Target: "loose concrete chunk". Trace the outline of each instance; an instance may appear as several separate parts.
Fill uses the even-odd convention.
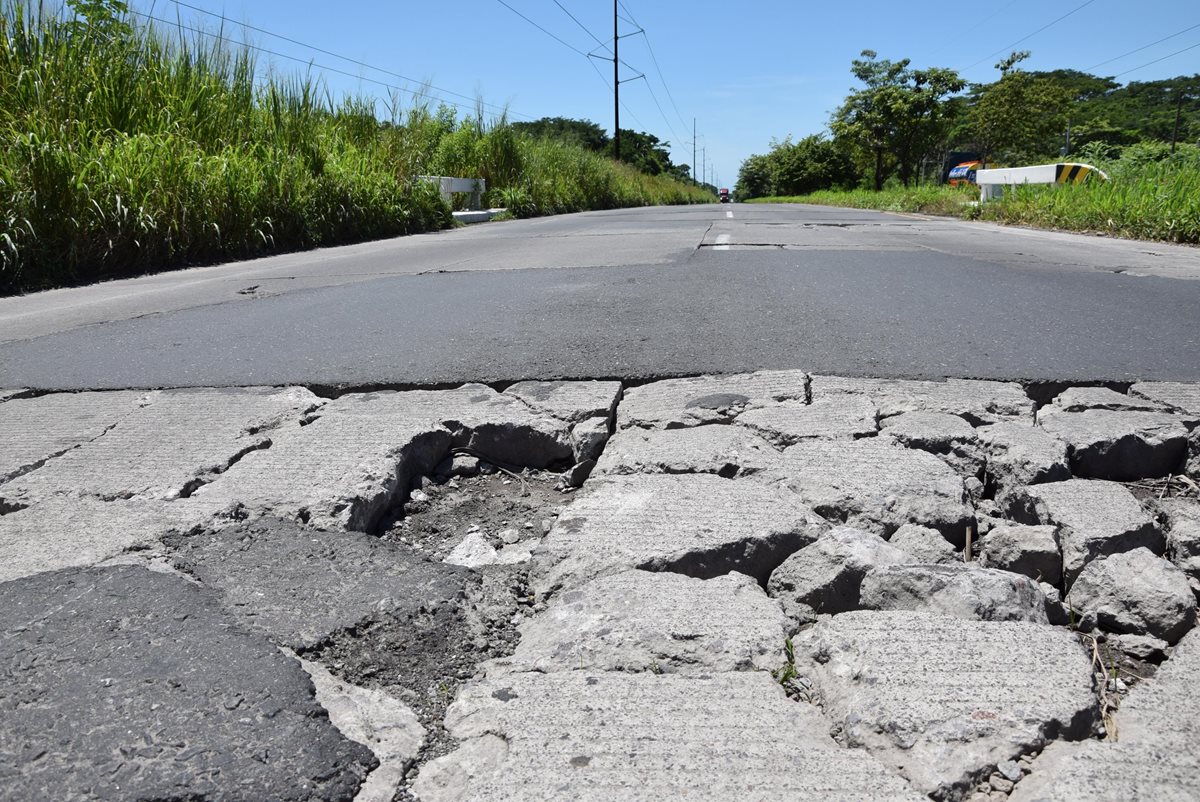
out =
[[[96,565],[132,549],[147,549],[157,545],[161,537],[170,531],[187,531],[197,526],[209,524],[221,512],[188,499],[168,502],[134,499],[106,502],[93,498],[72,499],[53,497],[44,502],[0,517],[0,582],[60,569]]]
[[[166,538],[175,565],[215,591],[231,614],[241,618],[246,626],[262,630],[280,644],[297,649],[313,648],[332,634],[382,619],[403,624],[443,608],[453,608],[469,580],[469,572],[458,567],[426,562],[393,545],[359,533],[314,531],[290,522],[264,519],[212,532]],[[428,623],[414,627],[413,641],[439,634],[425,631]]]
[[[610,437],[608,419],[597,417],[578,422],[571,427],[570,436],[575,461],[578,463],[599,458]]]
[[[1167,411],[1167,407],[1160,403],[1135,396],[1125,395],[1104,387],[1073,387],[1067,389],[1052,400],[1053,409],[1071,412],[1080,412],[1092,409],[1115,411]]]
[[[1156,553],[1163,553],[1165,546],[1162,533],[1134,496],[1122,485],[1107,481],[1070,480],[1063,482],[1028,486],[1014,492],[1008,502],[1008,514],[1014,521],[1034,525],[1054,525],[1058,527],[1058,535],[1063,557],[1063,576],[1068,588],[1086,564],[1100,556],[1146,547]]]
[[[1174,643],[1194,626],[1196,615],[1196,599],[1184,573],[1167,561],[1156,556],[1145,548],[1137,549],[1095,560],[1085,567],[1071,586],[1068,597],[1069,603],[1080,614],[1094,613],[1100,627],[1111,632],[1153,636]]]
[[[783,645],[789,629],[781,609],[752,578],[736,572],[704,581],[677,574],[631,571],[604,577],[561,595],[545,612],[521,624],[521,640],[514,655],[488,664],[488,676],[515,671],[549,672],[579,670],[703,674],[715,672],[776,669],[784,664]]]
[[[1019,383],[950,379],[943,381],[924,381],[848,378],[814,375],[811,386],[811,400],[815,403],[832,396],[859,395],[869,398],[878,406],[883,417],[918,411],[947,413],[960,416],[977,425],[1004,419],[1033,419],[1034,404]]]
[[[966,527],[974,521],[973,509],[968,502],[962,478],[944,462],[930,454],[900,447],[876,438],[854,441],[804,441],[784,451],[787,482],[823,516],[887,535],[908,522],[935,528],[953,543],[960,544],[964,541]]]
[[[391,802],[397,789],[403,782],[407,771],[417,758],[425,739],[426,732],[415,713],[401,701],[381,691],[352,685],[336,678],[323,665],[301,659],[301,664],[314,682],[317,701],[329,714],[330,720],[344,736],[369,748],[380,764],[368,777],[353,802]]]
[[[1200,415],[1200,383],[1154,382],[1144,382],[1133,385],[1130,391],[1130,395],[1152,400],[1192,415]]]
[[[757,473],[781,465],[781,455],[764,440],[740,427],[709,425],[684,429],[652,430],[633,428],[623,430],[611,439],[597,465],[594,474],[602,475],[651,474],[655,473],[686,474],[710,473],[728,478]]]
[[[848,527],[840,527],[823,535],[814,543],[798,551],[782,563],[771,575],[767,586],[769,594],[781,603],[786,614],[798,625],[812,622],[820,614],[831,614],[858,609],[860,602],[860,585],[867,572],[876,566],[917,562],[916,558],[885,541],[877,535]]]
[[[215,483],[200,489],[196,495],[229,503],[243,503],[251,514],[303,520],[318,528],[346,528],[369,532],[392,504],[402,502],[415,478],[429,473],[457,446],[492,462],[540,468],[572,462],[575,450],[565,422],[536,414],[522,401],[482,385],[466,385],[458,390],[368,393],[344,396],[324,406],[318,419],[288,436],[278,438],[270,450],[251,454]]]
[[[980,566],[1018,573],[1055,586],[1060,583],[1062,575],[1062,558],[1056,526],[1003,525],[992,528],[981,543],[978,561]]]
[[[1002,498],[1014,489],[1025,485],[1069,480],[1071,476],[1066,444],[1051,435],[1044,430],[1029,423],[1000,422],[975,430],[986,455],[987,482],[992,487],[997,498]]]
[[[1072,633],[1045,625],[1017,622],[972,621],[933,612],[850,612],[820,622],[793,639],[798,671],[811,679],[849,746],[863,747],[907,778],[920,791],[940,798],[965,796],[971,786],[986,779],[998,763],[1037,749],[1055,738],[1079,740],[1088,736],[1097,716],[1090,661]]]
[[[1167,553],[1176,566],[1185,572],[1194,589],[1200,590],[1200,499],[1166,499],[1157,503],[1167,521]]]
[[[893,565],[876,567],[866,574],[861,583],[860,602],[863,609],[886,610],[915,610],[943,613],[966,619],[988,621],[1020,621],[1047,624],[1046,598],[1034,580],[1022,575],[970,565],[953,565]]]
[[[789,703],[780,687],[764,672],[718,674],[710,677],[573,671],[549,674],[520,674],[481,680],[465,687],[447,713],[446,726],[451,735],[466,742],[460,750],[424,766],[413,788],[422,802],[574,799],[583,802],[650,802],[680,798],[718,802],[736,799],[836,800],[917,800],[921,797],[862,751],[839,749],[825,734],[826,725],[815,708]]]
[[[619,429],[635,426],[646,428],[679,428],[711,423],[727,423],[745,411],[784,401],[806,402],[808,389],[808,375],[801,371],[761,371],[750,374],[665,380],[626,390],[617,413],[617,425]]]
[[[460,566],[472,569],[478,569],[486,565],[495,564],[498,560],[498,550],[492,546],[481,532],[470,532],[464,538],[444,559],[444,563]]]
[[[621,382],[603,381],[527,381],[514,384],[504,391],[504,395],[516,396],[539,413],[572,423],[576,423],[591,418],[602,418],[606,423],[615,410],[622,391]]]
[[[591,578],[629,568],[672,571],[706,579],[736,570],[764,582],[774,568],[796,550],[813,541],[827,525],[800,498],[786,489],[759,483],[735,482],[709,475],[649,475],[633,477],[613,477],[592,483],[559,518],[535,555],[538,565],[533,586],[543,595],[560,587],[571,588]]]
[[[808,405],[796,400],[748,410],[737,417],[736,423],[750,429],[778,446],[792,445],[802,440],[813,438],[836,439],[853,439],[875,435],[878,430],[878,409],[869,399],[853,396],[830,398]]]
[[[1188,444],[1189,431],[1196,421],[1166,413],[1150,412],[1118,412],[1103,410],[1090,410],[1082,412],[1064,412],[1040,415],[1039,425],[1052,435],[1068,444],[1072,471],[1076,476],[1125,481],[1165,476],[1183,470]]]
[[[888,541],[890,545],[907,553],[914,558],[913,562],[929,564],[948,564],[961,562],[962,557],[946,539],[937,531],[928,527],[906,524],[898,529]]]
[[[234,389],[169,390],[150,393],[140,405],[103,435],[65,453],[41,467],[0,487],[0,494],[9,502],[27,503],[55,495],[88,496],[111,499],[139,496],[168,500],[187,495],[233,465],[247,453],[270,446],[275,430],[289,425],[298,429],[301,416],[323,403],[306,389],[238,388]]]
[[[0,483],[39,467],[48,460],[100,437],[134,411],[147,393],[114,392],[61,393],[32,398],[11,400],[0,406]]]
[[[351,800],[376,761],[368,748],[344,739],[315,700],[312,684],[298,663],[265,640],[236,626],[220,610],[211,596],[183,579],[132,567],[73,570],[38,575],[0,585],[0,665],[5,666],[0,703],[0,765],[4,776],[0,795],[12,800],[236,799]]]
[[[1124,700],[1117,714],[1119,740],[1115,743],[1052,744],[1036,761],[1033,773],[1018,785],[1012,796],[1013,802],[1090,802],[1097,800],[1153,800],[1157,802],[1191,802],[1200,786],[1200,755],[1194,746],[1200,738],[1200,697],[1194,691],[1200,681],[1200,638],[1195,631],[1182,640],[1151,681],[1139,683]]]

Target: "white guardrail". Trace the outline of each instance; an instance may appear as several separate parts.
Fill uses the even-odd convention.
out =
[[[1027,184],[1056,184],[1081,183],[1094,174],[1102,180],[1108,180],[1107,174],[1091,165],[1075,163],[1059,163],[1054,164],[1014,168],[984,169],[976,171],[976,181],[981,191],[981,202],[986,202],[1002,196],[1004,186]]]
[[[449,204],[453,193],[470,193],[471,196],[468,207],[471,211],[479,211],[482,207],[482,197],[486,189],[486,181],[482,179],[462,178],[438,176],[418,176],[419,180],[435,183],[439,186],[439,191],[443,199]]]

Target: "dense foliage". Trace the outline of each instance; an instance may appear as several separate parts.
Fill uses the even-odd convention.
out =
[[[260,72],[250,51],[205,34],[171,37],[132,25],[121,0],[69,0],[63,12],[24,0],[0,0],[0,127],[6,147],[0,153],[0,292],[13,292],[205,262],[398,235],[452,225],[450,210],[422,175],[452,175],[486,178],[492,201],[524,215],[637,205],[712,200],[705,191],[671,179],[669,169],[652,176],[601,155],[587,144],[524,134],[503,119],[486,121],[481,113],[460,119],[452,109],[416,106],[379,121],[374,98],[332,99],[317,79]]]
[[[1122,149],[1145,143],[1200,141],[1200,75],[1122,86],[1112,79],[1072,70],[1036,72],[1020,68],[1029,52],[1016,52],[996,65],[1000,75],[993,82],[967,86],[953,71],[941,68],[913,69],[908,60],[890,61],[867,49],[850,67],[858,83],[830,118],[830,135],[775,141],[769,153],[751,156],[742,165],[737,186],[739,197],[789,196],[836,188],[904,186],[943,180],[948,166],[961,159],[981,158],[992,164],[1031,164],[1070,159],[1097,161],[1093,146],[1104,146],[1098,157],[1115,165]]]

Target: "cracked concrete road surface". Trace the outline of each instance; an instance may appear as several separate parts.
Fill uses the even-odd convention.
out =
[[[1200,632],[1200,368],[1195,357],[1200,269],[1193,249],[842,210],[736,206],[588,214],[478,228],[0,300],[0,486],[0,800],[297,800],[461,802],[468,800],[919,800],[993,802],[1195,799],[1200,792]]]
[[[0,300],[0,386],[66,389],[247,385],[416,386],[552,378],[637,378],[796,367],[846,375],[933,378],[948,376],[1056,380],[1199,380],[1200,249],[928,218],[816,207],[729,205],[611,211],[506,223],[192,270]]]

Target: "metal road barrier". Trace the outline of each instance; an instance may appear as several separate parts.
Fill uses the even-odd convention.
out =
[[[1102,180],[1108,180],[1107,174],[1092,165],[1074,163],[1060,163],[1026,167],[977,170],[976,181],[981,191],[981,202],[986,202],[1003,196],[1003,186],[1027,184],[1055,184],[1082,183],[1093,173]]]

